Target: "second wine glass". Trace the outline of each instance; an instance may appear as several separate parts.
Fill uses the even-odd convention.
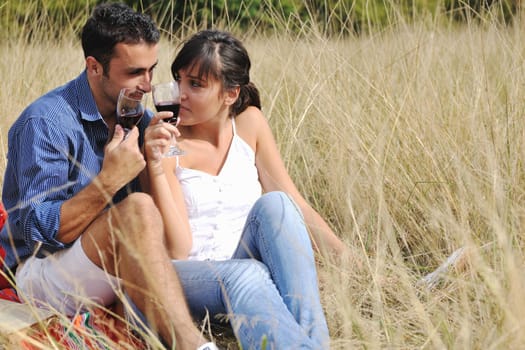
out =
[[[156,84],[152,86],[152,96],[155,107],[158,112],[165,111],[171,111],[174,116],[164,119],[164,121],[177,126],[180,106],[181,101],[179,87],[177,82],[172,81],[170,82]],[[169,149],[164,155],[165,157],[169,157],[186,154],[185,152],[179,148],[176,144],[172,144]],[[172,140],[176,139],[172,134]]]

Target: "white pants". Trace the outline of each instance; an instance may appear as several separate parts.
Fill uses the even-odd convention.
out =
[[[16,273],[16,282],[21,300],[33,303],[37,306],[53,310],[71,316],[77,312],[95,304],[107,306],[113,303],[116,299],[116,292],[119,280],[94,264],[86,255],[82,248],[80,237],[70,248],[59,251],[44,258],[30,257],[18,266]]]

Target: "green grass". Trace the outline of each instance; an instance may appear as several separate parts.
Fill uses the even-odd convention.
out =
[[[322,297],[332,336],[332,349],[366,348],[520,348],[525,342],[525,310],[523,260],[525,201],[524,137],[525,29],[521,24],[505,28],[495,24],[452,26],[427,22],[408,25],[403,22],[373,35],[326,39],[307,27],[301,36],[285,32],[277,36],[252,33],[242,36],[253,60],[252,79],[262,91],[263,111],[269,119],[287,167],[300,190],[363,261],[363,269],[358,269],[352,264],[332,264],[321,259],[319,268],[322,285]],[[3,116],[0,122],[1,167],[5,167],[8,128],[25,106],[42,93],[73,78],[83,69],[82,53],[76,40],[45,40],[34,43],[15,39],[0,43],[0,74],[4,80],[0,92]],[[443,262],[453,251],[462,246],[470,247],[468,268],[450,274],[435,290],[430,291],[416,287],[418,280]],[[166,77],[181,35],[164,38],[156,77]]]

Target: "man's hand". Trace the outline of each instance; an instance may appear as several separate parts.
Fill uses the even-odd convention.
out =
[[[105,146],[104,157],[101,171],[98,175],[104,189],[107,190],[109,195],[112,196],[120,189],[136,177],[144,168],[146,164],[144,157],[138,146],[139,131],[137,127],[132,128],[129,132],[126,137],[123,129],[118,123],[115,127],[114,135],[110,142]]]

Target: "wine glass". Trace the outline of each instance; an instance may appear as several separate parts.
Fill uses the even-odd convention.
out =
[[[144,113],[144,106],[146,98],[144,91],[134,88],[122,88],[119,94],[116,110],[117,119],[117,123],[121,125],[125,132],[125,138],[133,127],[139,123]]]
[[[163,121],[177,126],[181,99],[180,98],[180,93],[178,83],[174,81],[169,82],[156,84],[152,86],[152,96],[155,107],[158,112],[165,111],[171,111],[174,116],[163,119]],[[185,151],[181,150],[176,144],[172,144],[169,149],[164,155],[166,157],[181,155],[185,155]],[[174,135],[172,135],[172,139],[174,139]]]

